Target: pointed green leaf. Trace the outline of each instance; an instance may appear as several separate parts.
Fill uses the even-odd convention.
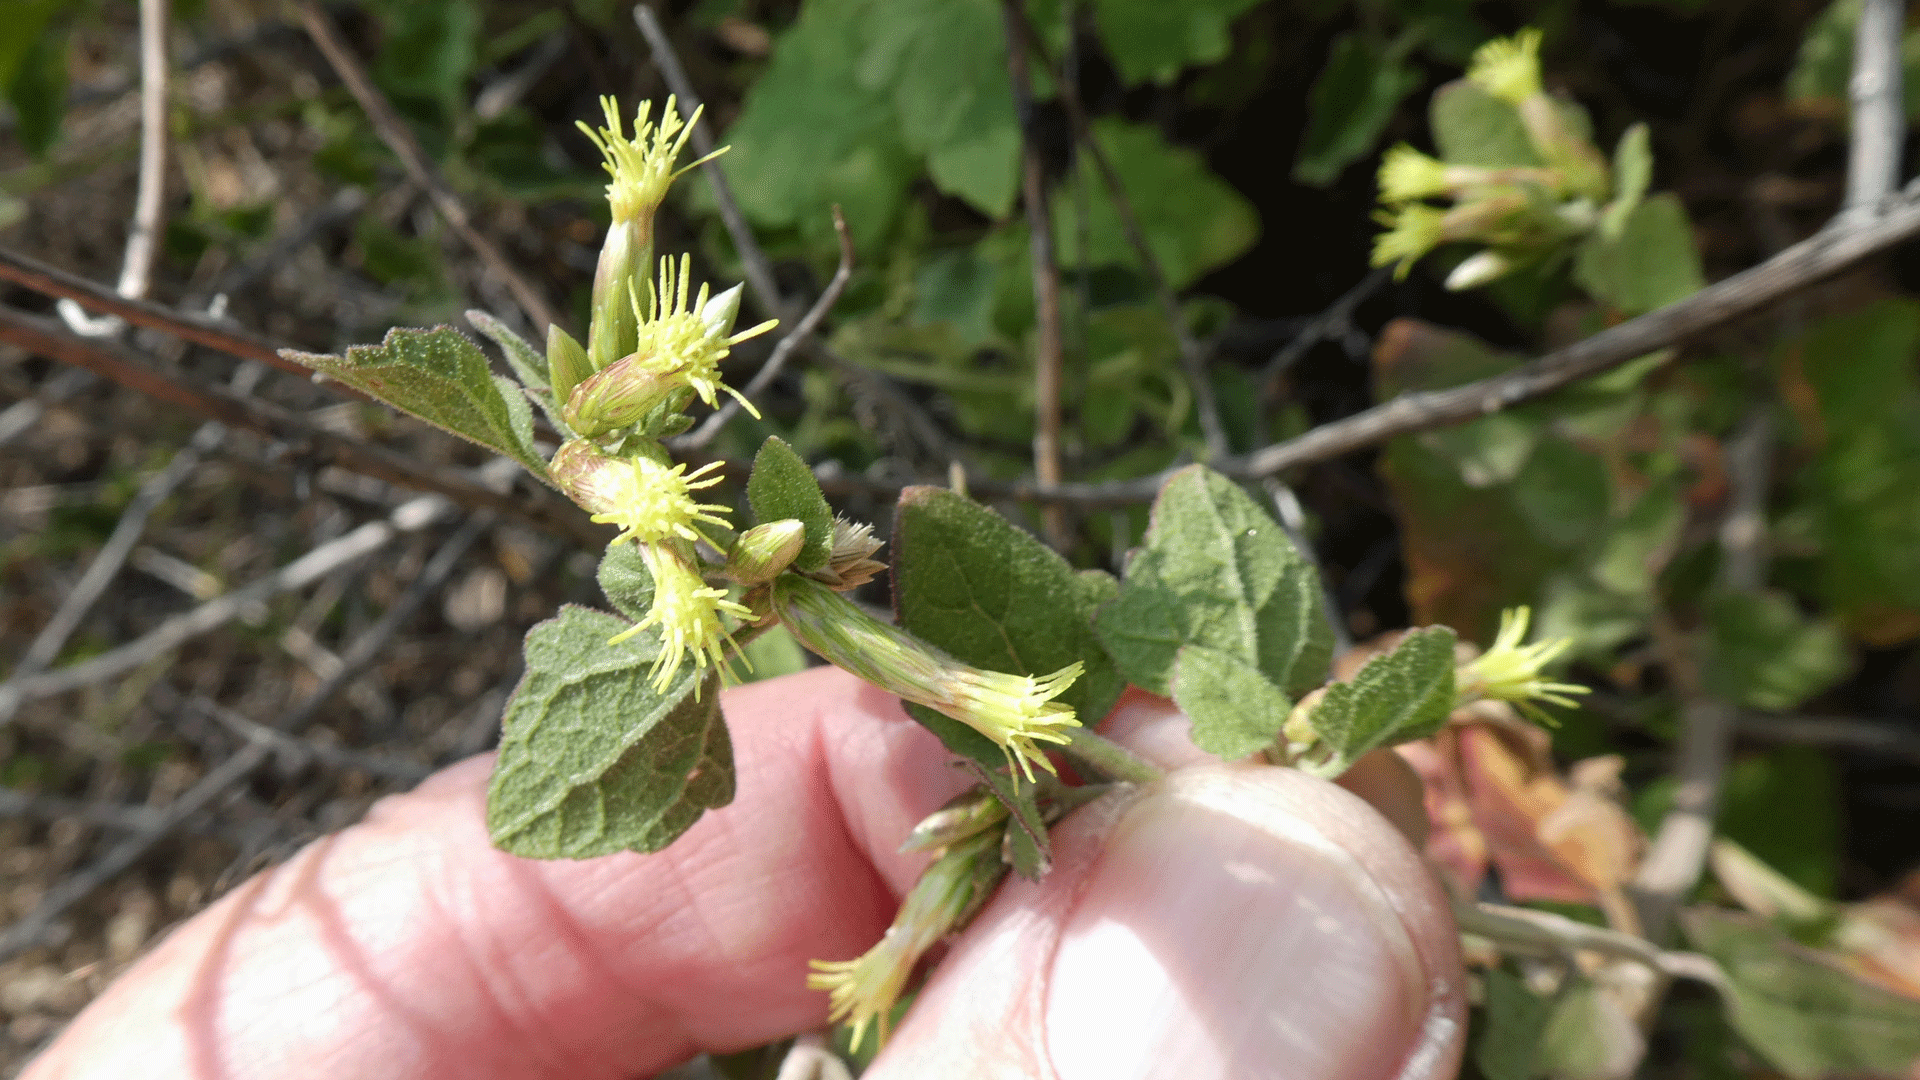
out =
[[[1920,1003],[1857,979],[1824,954],[1800,945],[1782,932],[1755,919],[1708,908],[1694,908],[1681,912],[1680,922],[1692,946],[1718,961],[1728,977],[1730,1018],[1742,1037],[1781,1071],[1797,1080],[1834,1076],[1910,1076],[1920,1061]]]
[[[1204,646],[1188,645],[1179,649],[1171,685],[1173,701],[1192,719],[1191,739],[1202,750],[1228,760],[1238,760],[1273,744],[1288,718],[1293,702],[1254,668],[1233,654]]]
[[[1086,672],[1057,699],[1075,708],[1084,723],[1099,723],[1124,686],[1091,626],[1094,610],[1111,591],[1111,578],[1081,574],[1056,553],[990,509],[948,490],[914,486],[901,494],[893,535],[895,596],[902,626],[928,642],[977,667],[1023,675],[1047,675],[1080,660]]]
[[[1316,570],[1304,560],[1281,529],[1246,493],[1226,477],[1198,465],[1177,473],[1160,492],[1143,545],[1129,565],[1117,599],[1101,610],[1096,624],[1100,636],[1127,680],[1155,693],[1170,694],[1176,655],[1183,645],[1198,645],[1224,651],[1256,670],[1284,694],[1295,698],[1323,682],[1331,656],[1331,639]]]
[[[658,650],[657,636],[648,634],[611,647],[606,641],[627,628],[625,619],[569,605],[530,632],[526,644],[527,672],[507,709],[499,755],[489,787],[488,823],[494,844],[513,854],[539,858],[589,858],[626,850],[652,852],[668,846],[708,809],[726,805],[735,793],[732,751],[720,710],[717,670],[686,666],[665,692],[654,691],[649,670]]]
[[[1424,81],[1421,72],[1402,63],[1401,52],[1354,31],[1337,38],[1310,94],[1310,120],[1293,166],[1294,181],[1322,188],[1336,181],[1348,165],[1372,152],[1401,101]]]
[[[538,391],[550,389],[545,356],[499,319],[484,310],[473,309],[465,312],[465,316],[474,327],[497,345],[523,384],[530,389]]]
[[[1310,710],[1309,719],[1328,755],[1315,765],[1315,772],[1335,776],[1368,750],[1431,735],[1446,723],[1455,699],[1455,633],[1446,627],[1429,627],[1409,632],[1392,652],[1372,658],[1350,681],[1330,684],[1321,700]]]
[[[1704,277],[1686,210],[1671,192],[1641,201],[1626,217],[1616,240],[1596,232],[1579,246],[1573,274],[1583,288],[1629,315],[1638,315],[1683,299],[1704,286]]]
[[[1605,209],[1599,228],[1600,234],[1609,242],[1617,241],[1622,236],[1628,220],[1643,199],[1651,179],[1652,163],[1648,126],[1643,122],[1632,125],[1622,136],[1616,148],[1613,164],[1613,197]]]
[[[1037,881],[1046,876],[1051,867],[1050,840],[1046,823],[1038,805],[1035,785],[1017,782],[1013,775],[973,762],[967,768],[1009,811],[1004,849],[1016,873],[1029,881]]]
[[[1231,42],[1230,30],[1233,20],[1256,4],[1258,0],[1095,0],[1093,7],[1101,38],[1124,80],[1130,84],[1150,79],[1167,84],[1187,65],[1216,62],[1227,56]]]
[[[546,474],[545,464],[533,445],[531,408],[518,385],[492,374],[486,357],[476,345],[452,327],[443,326],[430,330],[398,328],[389,331],[380,346],[351,346],[343,357],[283,350],[282,355],[356,388],[418,418],[516,460],[543,480]]]
[[[1434,93],[1429,106],[1430,124],[1440,157],[1452,164],[1498,168],[1543,165],[1515,108],[1465,79],[1446,84]]]
[[[757,519],[763,523],[795,518],[805,525],[807,542],[792,564],[794,569],[805,572],[823,569],[831,556],[833,514],[809,466],[789,445],[777,437],[770,436],[756,456],[748,482],[748,497]]]

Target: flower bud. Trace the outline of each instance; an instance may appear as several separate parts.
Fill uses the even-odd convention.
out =
[[[547,353],[550,386],[555,401],[564,404],[575,386],[592,373],[592,367],[584,347],[556,323],[548,326]]]
[[[573,387],[562,408],[562,419],[582,437],[594,437],[631,426],[649,415],[660,404],[684,387],[684,380],[671,374],[650,369],[639,355],[630,355],[585,378]]]
[[[724,339],[730,337],[739,312],[744,284],[737,284],[704,301],[699,307],[698,315],[706,335],[709,339]]]
[[[898,850],[904,853],[940,849],[961,842],[1003,822],[1008,816],[1007,807],[989,790],[982,786],[976,786],[959,795],[917,824]]]
[[[729,552],[726,565],[721,572],[731,579],[745,585],[755,585],[770,581],[790,566],[805,545],[805,526],[800,520],[784,519],[755,526],[742,534]]]
[[[833,525],[831,553],[827,567],[808,575],[839,591],[849,591],[869,581],[888,565],[870,557],[885,543],[872,536],[870,524],[852,522],[836,515]]]
[[[641,319],[639,304],[646,294],[647,275],[652,256],[651,216],[622,222],[611,225],[601,249],[592,288],[587,354],[593,370],[602,370],[635,351]]]
[[[1490,94],[1514,106],[1531,97],[1543,95],[1538,55],[1543,37],[1539,29],[1528,26],[1509,38],[1493,39],[1480,46],[1474,53],[1467,78]]]
[[[1501,253],[1488,249],[1476,253],[1456,266],[1446,279],[1445,286],[1450,291],[1461,291],[1486,285],[1510,272],[1514,265],[1511,260]]]
[[[1032,781],[1034,764],[1052,773],[1054,768],[1039,743],[1064,745],[1071,740],[1065,730],[1080,726],[1072,708],[1054,699],[1071,686],[1085,668],[1079,661],[1047,676],[1024,676],[978,669],[947,656],[902,629],[878,621],[826,585],[795,575],[783,575],[772,581],[771,610],[801,644],[845,670],[904,699],[934,709],[975,729],[1002,748],[1010,764]]]
[[[696,503],[692,492],[718,484],[722,477],[706,475],[722,466],[713,461],[688,475],[685,464],[669,466],[645,454],[613,458],[586,439],[574,439],[561,446],[549,463],[549,474],[555,484],[574,502],[591,513],[593,522],[619,524],[623,530],[613,543],[635,540],[646,544],[670,539],[693,541],[700,538],[694,527],[697,523],[727,524],[718,514],[726,512],[725,506]]]

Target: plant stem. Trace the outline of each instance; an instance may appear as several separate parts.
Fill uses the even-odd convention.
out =
[[[1087,727],[1077,727],[1070,730],[1070,741],[1064,750],[1068,755],[1088,765],[1112,780],[1136,783],[1147,783],[1160,779],[1165,775],[1163,770],[1135,754],[1118,743],[1099,735]]]

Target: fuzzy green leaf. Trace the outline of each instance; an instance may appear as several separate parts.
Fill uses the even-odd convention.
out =
[[[389,331],[380,346],[351,346],[343,357],[283,350],[282,355],[356,388],[418,418],[516,460],[544,480],[546,466],[533,444],[531,407],[517,385],[491,373],[487,358],[474,343],[449,325],[430,330],[398,328]]]
[[[1050,839],[1046,823],[1038,805],[1035,785],[1020,783],[1010,774],[997,771],[993,768],[969,766],[969,770],[1009,811],[1004,850],[1015,872],[1027,880],[1037,881],[1046,876],[1051,867]]]
[[[1372,658],[1350,681],[1330,684],[1321,700],[1311,709],[1308,718],[1328,755],[1315,771],[1334,776],[1371,749],[1431,735],[1446,723],[1455,699],[1455,632],[1445,627],[1429,627],[1409,632],[1392,652]]]
[[[726,805],[735,794],[732,751],[720,710],[717,670],[686,665],[665,692],[654,691],[649,670],[659,648],[656,636],[647,634],[611,647],[606,641],[629,625],[618,617],[569,605],[530,632],[526,644],[527,672],[506,712],[500,751],[488,792],[488,825],[494,844],[513,854],[541,858],[588,858],[627,850],[649,852],[667,847],[708,809]]]
[[[760,523],[791,519],[802,521],[806,531],[805,545],[792,564],[795,569],[804,572],[819,570],[827,566],[831,555],[833,514],[811,470],[803,459],[778,437],[770,436],[756,456],[748,484],[749,501]]]
[[[651,610],[655,588],[652,574],[640,552],[639,544],[608,545],[598,566],[597,579],[605,596],[615,609],[635,622],[642,621]]]
[[[543,354],[496,317],[483,310],[473,309],[464,313],[476,330],[495,342],[522,383],[530,389],[537,391],[550,390],[547,361]]]
[[[1705,908],[1683,910],[1680,923],[1693,947],[1718,961],[1729,978],[1730,1019],[1743,1038],[1781,1071],[1796,1080],[1833,1076],[1909,1076],[1920,1059],[1920,1003],[1861,981],[1822,954],[1795,943],[1782,932],[1755,919]]]
[[[1790,596],[1776,590],[1753,593],[1719,593],[1708,599],[1707,610],[1708,646],[1704,672],[1710,690],[1717,696],[1760,710],[1789,711],[1842,679],[1847,673],[1851,662],[1841,635],[1829,621],[1807,618]]]
[[[1293,702],[1254,668],[1235,655],[1206,646],[1190,645],[1179,648],[1171,684],[1173,701],[1191,718],[1191,739],[1200,749],[1226,760],[1238,760],[1273,744],[1289,715]]]
[[[1683,299],[1704,286],[1704,277],[1687,213],[1675,195],[1664,193],[1640,202],[1626,217],[1615,240],[1598,231],[1581,244],[1575,259],[1574,276],[1584,288],[1629,316],[1641,314]]]
[[[1259,0],[1094,0],[1095,16],[1103,43],[1128,84],[1150,79],[1169,83],[1185,66],[1215,62],[1227,56],[1231,42],[1230,32],[1232,21]]]
[[[1440,156],[1451,164],[1498,168],[1543,165],[1515,108],[1467,80],[1458,80],[1436,90],[1429,106],[1430,124]]]
[[[1083,675],[1056,699],[1073,707],[1085,723],[1097,723],[1108,712],[1124,685],[1091,626],[1093,613],[1111,589],[1111,578],[1082,575],[1056,553],[990,509],[946,489],[914,486],[901,493],[893,536],[894,589],[901,625],[927,642],[976,667],[1022,675],[1048,675],[1079,660],[1087,666]]]
[[[1254,669],[1288,697],[1297,697],[1324,681],[1331,656],[1331,637],[1315,569],[1301,557],[1279,526],[1243,491],[1226,477],[1198,465],[1178,472],[1160,492],[1143,545],[1129,565],[1118,598],[1101,610],[1096,624],[1101,639],[1128,680],[1154,693],[1170,694],[1177,653],[1184,645],[1198,645],[1226,652]]]

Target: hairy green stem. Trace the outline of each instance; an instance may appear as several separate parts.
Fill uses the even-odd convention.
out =
[[[1163,770],[1135,754],[1123,746],[1096,733],[1087,727],[1081,726],[1068,730],[1069,741],[1064,750],[1070,757],[1091,767],[1109,779],[1137,783],[1148,783],[1164,777]]]

